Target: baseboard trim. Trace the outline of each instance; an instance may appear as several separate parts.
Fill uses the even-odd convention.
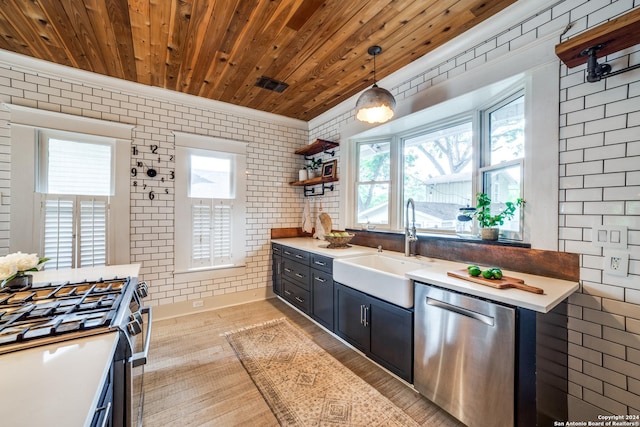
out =
[[[153,307],[153,317],[154,321],[167,319],[229,307],[267,299],[275,297],[271,288],[262,288],[209,297],[183,301],[171,304],[157,306]]]

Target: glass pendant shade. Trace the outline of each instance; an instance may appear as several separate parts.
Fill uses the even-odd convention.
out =
[[[393,117],[395,112],[396,102],[393,96],[388,90],[381,88],[374,84],[371,88],[362,93],[356,104],[356,116],[358,120],[369,123],[383,123],[389,120]]]

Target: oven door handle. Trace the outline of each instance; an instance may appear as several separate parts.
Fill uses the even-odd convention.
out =
[[[146,364],[148,356],[152,327],[152,310],[151,306],[145,306],[140,309],[140,314],[147,314],[147,329],[145,339],[144,347],[143,351],[133,354],[130,359],[130,364],[131,362],[133,368],[139,366]]]

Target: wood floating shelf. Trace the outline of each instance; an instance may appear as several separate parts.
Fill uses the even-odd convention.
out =
[[[295,154],[304,155],[306,160],[310,160],[306,158],[322,152],[334,155],[334,152],[329,152],[331,149],[339,146],[339,143],[321,139],[317,139],[313,143],[295,151]]]
[[[290,182],[290,185],[295,186],[309,186],[318,185],[331,182],[337,182],[339,178],[328,177],[324,178],[320,177],[316,177],[314,178],[302,181],[298,181]]]
[[[597,52],[600,57],[614,53],[640,43],[640,8],[637,8],[624,15],[593,28],[566,41],[557,45],[555,49],[556,55],[570,68],[572,68],[586,63],[589,56],[583,53],[589,49],[601,45],[602,47]]]

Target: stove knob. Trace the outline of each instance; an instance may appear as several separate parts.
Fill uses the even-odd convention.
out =
[[[136,320],[133,320],[127,324],[127,329],[131,336],[132,335],[136,335],[142,332],[142,328],[140,323]]]
[[[142,316],[140,312],[133,312],[129,317],[131,321],[136,321],[140,324],[143,324],[143,320]]]
[[[144,281],[140,282],[139,281],[136,291],[137,293],[140,298],[145,298],[148,294],[148,286],[146,282]]]

